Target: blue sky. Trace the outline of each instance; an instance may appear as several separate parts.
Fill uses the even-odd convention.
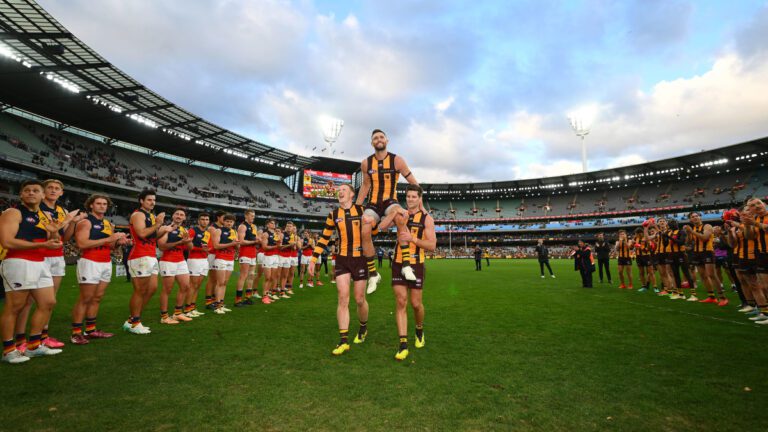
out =
[[[65,2],[46,0],[39,2],[75,34],[110,61],[168,99],[216,123],[274,146],[309,155],[323,147],[317,118],[323,113],[344,119],[345,126],[337,143],[324,154],[355,160],[370,154],[369,130],[377,127],[389,132],[391,151],[404,156],[420,181],[439,182],[498,180],[547,176],[581,171],[580,148],[567,120],[568,114],[587,106],[597,113],[587,142],[590,169],[619,166],[709,149],[768,135],[768,97],[768,59],[768,4],[763,1],[509,1],[419,1],[391,0],[386,2],[338,1],[217,0],[188,2],[165,0],[77,0]]]

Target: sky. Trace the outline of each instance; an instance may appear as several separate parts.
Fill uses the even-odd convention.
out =
[[[178,0],[39,0],[41,5],[78,37],[112,63],[171,102],[214,123],[261,142],[296,153],[359,160],[371,154],[370,135],[375,127],[387,131],[390,152],[403,156],[419,182],[448,183],[525,179],[581,172],[581,145],[569,123],[569,115],[590,113],[590,133],[586,137],[589,170],[618,167],[702,151],[768,136],[768,1],[663,0],[499,1],[405,0],[372,1]],[[337,141],[329,148],[324,142],[319,118],[324,115],[345,121]]]

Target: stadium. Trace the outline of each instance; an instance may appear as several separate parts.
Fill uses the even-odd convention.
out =
[[[111,63],[33,0],[0,1],[0,209],[31,215],[24,193],[29,184],[54,179],[64,190],[53,206],[87,213],[94,197],[105,196],[111,204],[103,215],[122,236],[107,253],[110,282],[98,309],[98,329],[115,337],[97,341],[74,315],[82,299],[78,278],[85,252],[74,239],[77,221],[61,246],[65,271],[44,336],[63,341],[62,353],[23,358],[24,365],[0,364],[5,383],[5,424],[18,430],[213,430],[237,428],[245,430],[596,430],[743,430],[766,422],[765,344],[768,308],[760,259],[767,256],[764,212],[750,208],[768,200],[768,138],[721,142],[717,148],[639,163],[535,178],[472,182],[419,182],[421,206],[406,209],[434,221],[435,247],[403,246],[399,224],[372,236],[381,282],[367,297],[365,320],[359,319],[360,299],[353,298],[347,329],[356,340],[337,356],[340,322],[336,322],[337,291],[332,260],[346,263],[346,240],[330,224],[350,215],[334,216],[347,189],[368,188],[376,170],[362,170],[360,160],[290,151],[220,126],[152,90]],[[271,222],[289,232],[287,223],[329,239],[296,244],[300,261],[317,259],[315,284],[295,264],[270,291],[255,258],[243,272],[244,245],[222,287],[226,292],[217,307],[218,293],[201,292],[192,300],[206,316],[188,315],[187,301],[169,316],[168,294],[161,302],[162,285],[141,305],[142,321],[132,322],[136,275],[128,263],[141,242],[134,220],[148,190],[156,200],[152,216],[165,215],[155,232],[197,228],[198,215],[234,215],[232,232],[244,226],[271,242]],[[424,278],[426,319],[415,328],[409,305],[406,355],[397,323],[392,268],[408,263],[407,251],[430,275]],[[689,234],[687,258],[667,265],[650,262],[664,243],[650,220],[720,233],[707,235],[712,262],[697,264],[699,234]],[[46,347],[45,340],[4,312],[2,326],[13,329],[13,345],[4,346],[4,357],[24,346]],[[12,254],[4,259],[5,312],[16,299],[7,259],[21,259]],[[408,185],[410,172],[400,172],[394,183],[401,205],[415,192]],[[15,250],[2,226],[3,256]],[[647,253],[648,257],[651,279],[636,266]],[[338,138],[342,123],[325,136],[326,144]],[[685,255],[685,241],[668,247]],[[130,331],[145,323],[153,334]],[[723,265],[713,266],[721,243]],[[597,254],[603,238],[608,246],[604,257]],[[739,267],[751,258],[758,270]],[[187,221],[170,221],[181,210]],[[407,159],[408,148],[392,150]]]

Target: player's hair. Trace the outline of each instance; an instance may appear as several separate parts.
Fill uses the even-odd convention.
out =
[[[643,228],[639,227],[638,227],[634,230],[635,234],[643,234],[644,232]]]
[[[385,135],[386,137],[386,133],[383,130],[379,129],[374,129],[371,134],[371,138],[372,137],[377,133],[381,133]]]
[[[351,191],[353,195],[355,194],[355,190],[353,186],[351,184],[347,183],[344,183],[339,186],[340,187],[348,187],[350,191]]]
[[[217,219],[218,219],[228,214],[227,213],[227,212],[219,210],[219,211],[214,212],[214,218]]]
[[[255,216],[255,210],[251,209],[248,209],[244,211],[244,215],[254,214]]]
[[[690,212],[689,212],[688,216],[689,218],[693,215],[695,214],[700,216],[700,213],[696,211],[692,211]]]
[[[44,188],[43,184],[39,180],[34,179],[28,180],[27,180],[20,184],[20,191],[24,189],[25,187],[33,185],[41,186],[41,188]]]
[[[42,182],[42,184],[43,188],[47,188],[48,185],[54,183],[58,184],[63,190],[64,188],[64,183],[57,179],[48,179]]]
[[[423,195],[423,189],[418,185],[412,184],[408,184],[406,188],[406,194],[410,191],[416,191],[418,195],[420,199]]]
[[[233,221],[233,223],[236,219],[234,215],[230,213],[225,213],[223,216],[223,220],[226,221]]]
[[[202,212],[200,213],[199,213],[197,218],[199,219],[203,217],[206,217],[210,219],[210,214],[207,212]]]
[[[285,225],[287,226],[289,225],[293,225],[295,224],[291,221],[287,221]]]
[[[276,219],[272,218],[270,218],[266,220],[265,225],[271,223],[269,222],[276,223]]]
[[[153,189],[144,189],[139,193],[138,197],[138,201],[140,202],[144,200],[149,196],[156,196],[156,191]]]
[[[88,211],[93,203],[98,199],[104,199],[107,201],[108,207],[111,207],[113,204],[112,200],[106,195],[102,194],[96,193],[95,194],[91,194],[86,200],[84,204],[86,211]]]
[[[674,229],[672,230],[678,229],[679,225],[677,220],[675,219],[669,219],[667,222],[668,227]]]
[[[178,211],[182,211],[185,215],[185,217],[187,213],[185,209],[180,207],[177,207],[174,211],[174,213]]]
[[[623,233],[626,234],[626,230],[622,229],[618,230],[618,233],[619,235]]]

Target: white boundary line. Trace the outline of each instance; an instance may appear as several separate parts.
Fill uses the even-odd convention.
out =
[[[668,308],[651,305],[637,302],[624,300],[614,300],[618,302],[631,304],[664,311],[669,312],[674,312],[698,317],[708,319],[724,322],[735,324],[748,326],[753,327],[759,327],[759,325],[753,325],[754,323],[741,322],[710,316]],[[594,294],[594,296],[605,299],[609,299],[610,298],[599,294]]]

